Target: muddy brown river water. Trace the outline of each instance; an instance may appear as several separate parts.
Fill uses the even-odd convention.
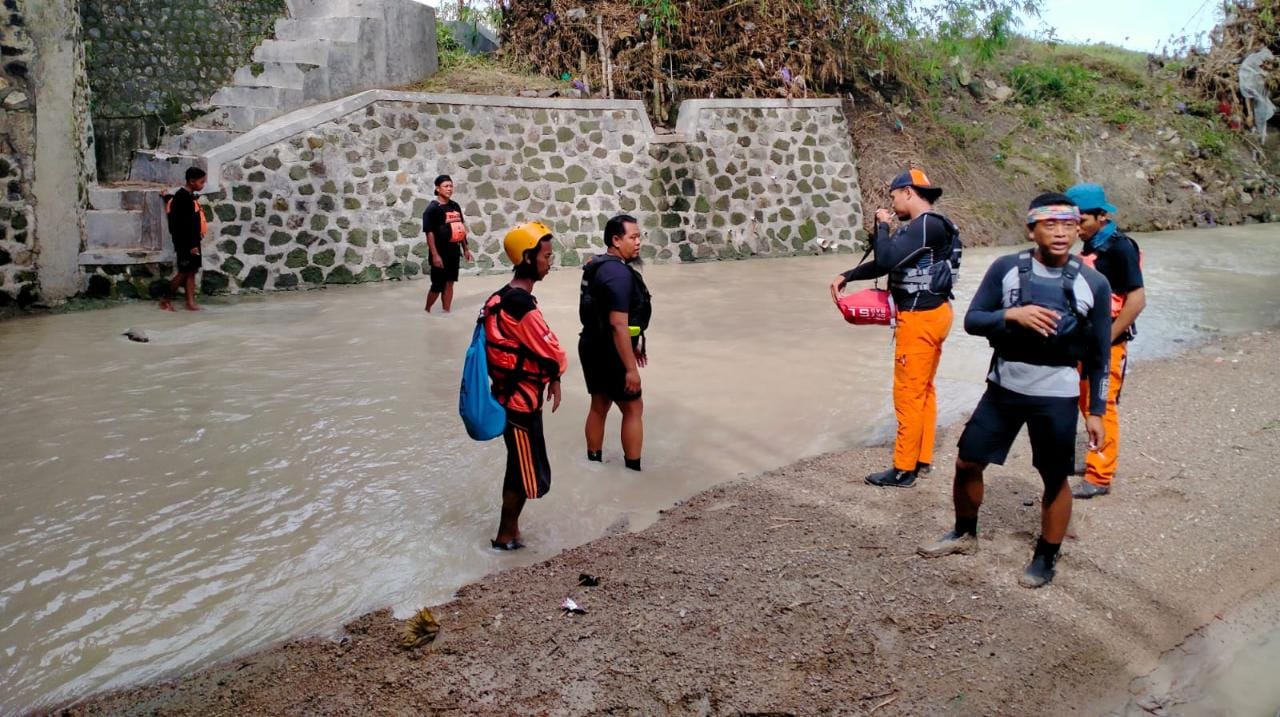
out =
[[[540,560],[613,529],[642,527],[656,519],[656,511],[712,485],[828,451],[885,440],[892,434],[889,330],[846,326],[831,305],[826,284],[855,258],[846,255],[646,268],[656,306],[646,383],[645,473],[624,472],[613,417],[603,466],[585,462],[581,433],[588,400],[576,364],[565,379],[565,404],[545,421],[555,482],[548,498],[530,503],[522,524],[530,548],[514,555],[491,552],[504,455],[502,443],[469,441],[456,414],[459,371],[477,307],[503,276],[463,277],[452,316],[422,315],[423,281],[212,301],[201,314],[166,314],[147,304],[0,322],[0,713],[15,713],[91,692],[169,675],[296,635],[332,632],[346,619],[387,604],[399,614],[447,599],[458,587],[496,569]],[[1280,323],[1280,232],[1272,225],[1143,236],[1150,307],[1141,319],[1134,363],[1175,352],[1214,332],[1233,332]],[[985,343],[963,333],[959,317],[988,262],[1007,248],[967,251],[954,328],[938,376],[941,420],[953,421],[972,408],[982,389],[988,354]],[[550,324],[574,353],[578,271],[556,271],[537,291]],[[120,335],[128,327],[145,328],[152,341],[134,344]]]

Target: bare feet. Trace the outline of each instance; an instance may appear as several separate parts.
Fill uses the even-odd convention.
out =
[[[187,304],[185,308],[189,311],[202,311],[204,308],[194,304]]]
[[[173,312],[176,311],[170,300],[166,299],[162,299],[159,303],[159,307],[161,310]]]

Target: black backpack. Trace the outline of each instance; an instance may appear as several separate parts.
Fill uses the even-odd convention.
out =
[[[950,252],[946,260],[935,262],[930,268],[931,277],[930,290],[934,294],[945,295],[954,300],[953,289],[955,284],[959,277],[963,248],[959,230],[949,218],[944,215],[934,212],[926,212],[942,220],[950,232],[951,238],[951,245]]]

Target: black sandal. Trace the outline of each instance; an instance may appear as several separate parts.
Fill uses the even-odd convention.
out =
[[[525,547],[523,543],[518,540],[514,539],[505,543],[497,540],[491,540],[491,547],[496,550],[511,551],[517,550]]]

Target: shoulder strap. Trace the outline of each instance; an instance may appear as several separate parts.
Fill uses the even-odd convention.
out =
[[[1027,250],[1018,254],[1018,262],[1017,262],[1019,285],[1019,294],[1018,305],[1026,305],[1029,301],[1029,297],[1031,293],[1031,277],[1033,260],[1032,258],[1033,250]]]
[[[1075,255],[1070,255],[1067,263],[1062,270],[1062,286],[1068,306],[1072,307],[1077,313],[1081,313],[1078,306],[1075,293],[1075,286],[1078,275],[1079,276],[1082,265],[1080,258]]]
[[[482,325],[488,315],[496,313],[500,310],[501,297],[506,287],[504,289],[492,293],[481,307],[477,320],[478,324]],[[498,301],[493,301],[496,297]]]
[[[625,265],[631,273],[634,282],[633,286],[644,293],[648,293],[646,284],[641,273],[636,268],[630,264],[625,264]]]
[[[930,210],[923,213],[921,216],[929,215],[937,218],[943,222],[949,232],[954,235],[959,233],[959,231],[955,224],[946,215],[939,212]]]

